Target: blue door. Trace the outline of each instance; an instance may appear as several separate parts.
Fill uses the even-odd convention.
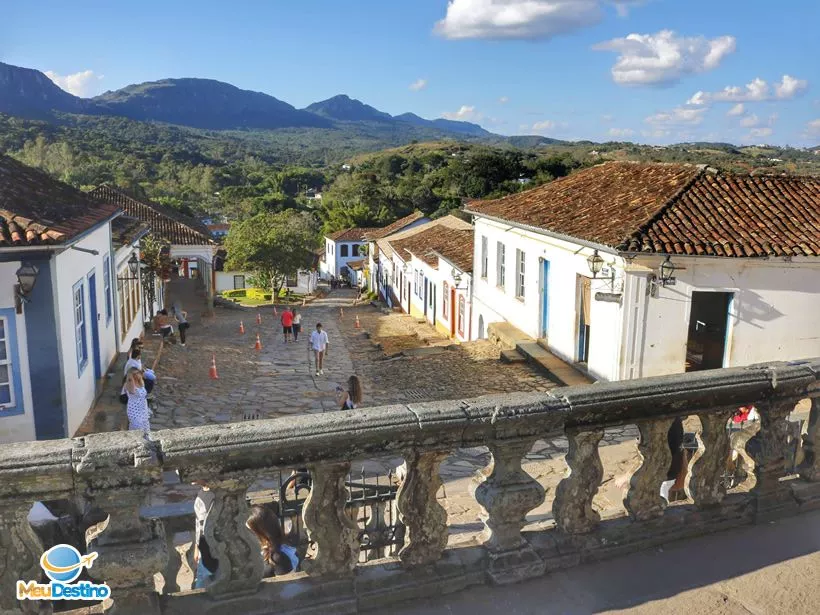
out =
[[[95,379],[101,379],[100,341],[99,336],[99,316],[97,307],[96,276],[94,272],[88,275],[90,306],[90,319],[92,338],[92,353]]]
[[[548,260],[541,259],[542,270],[541,271],[541,307],[540,338],[548,338],[548,333],[549,298],[549,268],[550,264]]]

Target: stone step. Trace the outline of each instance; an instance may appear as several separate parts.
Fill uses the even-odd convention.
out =
[[[500,354],[500,358],[501,362],[506,363],[519,363],[526,362],[527,358],[523,355],[516,349],[503,349]]]
[[[555,380],[560,384],[568,386],[576,385],[591,384],[593,380],[556,356],[535,341],[529,342],[520,342],[515,346],[518,352],[525,356],[527,360],[547,373],[549,377]]]

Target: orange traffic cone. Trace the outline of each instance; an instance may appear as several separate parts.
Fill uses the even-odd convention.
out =
[[[260,350],[262,349],[261,341],[258,333],[257,333],[255,346],[255,350],[259,351]]]
[[[245,330],[244,326],[243,321],[240,321],[239,333],[241,334],[245,334]]]
[[[356,329],[360,329],[361,327],[358,315],[356,315],[355,322],[355,327]]]
[[[261,325],[262,324],[261,315],[260,313],[257,313],[256,321],[257,325]]]
[[[343,320],[344,316],[344,312],[342,307],[340,307],[340,320]]]
[[[209,370],[209,377],[212,379],[219,379],[219,377],[217,371],[215,360],[215,354],[212,354],[212,364]]]

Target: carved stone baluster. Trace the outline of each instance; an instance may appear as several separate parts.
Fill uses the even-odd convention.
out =
[[[218,561],[218,568],[213,581],[206,588],[208,593],[215,598],[222,598],[256,591],[264,573],[264,565],[261,555],[261,548],[258,538],[245,526],[250,512],[246,499],[246,492],[252,480],[245,478],[237,479],[229,478],[222,478],[209,484],[215,497],[204,528],[204,537],[214,556]]]
[[[804,459],[799,468],[800,475],[803,479],[814,482],[820,480],[820,398],[815,397],[811,401],[811,407],[808,424],[807,431],[803,438],[803,443]]]
[[[751,493],[755,498],[755,509],[758,521],[765,520],[769,514],[788,506],[795,504],[788,487],[779,481],[784,475],[786,466],[788,439],[788,430],[787,417],[796,404],[792,401],[775,401],[758,404],[757,408],[760,415],[760,431],[747,443],[747,449],[755,463],[754,472],[756,483]]]
[[[517,441],[492,443],[488,445],[493,459],[471,486],[471,491],[483,510],[480,516],[485,526],[483,533],[484,545],[489,551],[489,576],[496,584],[507,584],[543,574],[545,570],[545,564],[521,534],[526,514],[544,502],[545,492],[543,487],[521,468],[522,457],[532,448],[536,438]]]
[[[96,551],[99,555],[88,572],[95,581],[108,584],[111,589],[112,608],[108,612],[118,615],[148,615],[161,613],[153,575],[165,570],[168,557],[164,530],[161,521],[141,519],[140,511],[150,487],[161,482],[160,468],[152,445],[138,432],[111,434],[93,434],[84,438],[85,446],[78,445],[74,452],[77,477],[86,484],[86,498],[109,515],[107,519],[86,532],[87,552]]]
[[[732,410],[697,414],[702,426],[700,438],[704,450],[692,466],[689,487],[690,494],[698,508],[706,508],[719,505],[726,493],[727,489],[726,477],[727,465],[731,451],[730,437],[727,428],[727,423],[731,416]]]
[[[602,480],[603,469],[598,450],[599,443],[603,436],[603,430],[567,430],[566,434],[569,444],[566,460],[570,473],[557,485],[553,507],[553,514],[558,528],[567,534],[581,534],[593,531],[600,521],[600,516],[592,507],[592,502]]]
[[[405,455],[407,473],[399,488],[397,495],[397,502],[400,518],[407,528],[407,542],[398,555],[400,560],[408,567],[437,561],[446,547],[448,538],[447,513],[443,506],[437,501],[437,493],[442,484],[439,472],[439,466],[449,453],[441,451],[429,452],[408,451]]]
[[[163,591],[163,595],[181,591],[177,580],[182,564],[182,558],[180,553],[175,544],[175,539],[174,532],[170,530],[167,526],[163,526],[166,533],[166,551],[168,555],[167,565],[163,573],[164,582]]]
[[[32,502],[7,501],[0,504],[0,588],[0,614],[37,613],[40,605],[38,601],[23,600],[18,602],[16,598],[16,585],[18,580],[41,582],[42,570],[39,564],[40,557],[44,550],[42,543],[28,522],[28,516]]]
[[[350,468],[350,462],[309,465],[312,478],[312,487],[303,509],[303,520],[308,537],[312,544],[310,556],[304,563],[305,569],[312,574],[343,576],[351,575],[356,567],[359,555],[358,526],[346,515],[345,506],[348,494],[345,484]]]
[[[632,475],[628,492],[623,504],[633,519],[641,521],[661,516],[668,503],[660,494],[661,483],[666,480],[672,457],[668,443],[668,433],[674,419],[659,419],[636,424],[640,434],[638,449],[642,459],[642,464]]]

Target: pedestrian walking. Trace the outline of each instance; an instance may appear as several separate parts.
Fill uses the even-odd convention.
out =
[[[173,327],[171,323],[171,318],[168,314],[167,309],[162,309],[157,314],[154,321],[154,330],[161,334],[164,342],[173,332]]]
[[[286,306],[281,315],[280,320],[282,327],[284,338],[285,343],[289,342],[291,337],[293,324],[293,312]]]
[[[150,411],[147,401],[148,394],[145,388],[143,375],[140,370],[131,368],[126,377],[125,390],[128,398],[126,410],[129,422],[129,430],[136,429],[140,429],[146,433],[150,432]]]
[[[173,308],[174,318],[178,324],[180,343],[181,347],[186,347],[186,331],[190,328],[190,324],[187,320],[187,312],[181,308],[180,304],[175,304]]]
[[[336,398],[341,410],[355,409],[362,403],[362,387],[359,378],[355,375],[351,375],[348,380],[346,390],[340,385],[336,387]]]
[[[251,507],[251,513],[245,525],[255,534],[260,543],[262,558],[265,566],[263,576],[266,578],[296,571],[299,565],[299,559],[295,548],[285,543],[283,529],[279,518],[270,504],[264,505],[255,505]]]
[[[323,375],[323,363],[324,359],[327,355],[329,344],[328,335],[322,328],[322,324],[317,322],[316,330],[311,333],[310,340],[310,346],[314,353],[316,364],[316,376]]]
[[[295,308],[292,310],[293,316],[293,321],[292,330],[294,342],[298,342],[298,337],[302,330],[301,322],[302,318],[301,314]]]

